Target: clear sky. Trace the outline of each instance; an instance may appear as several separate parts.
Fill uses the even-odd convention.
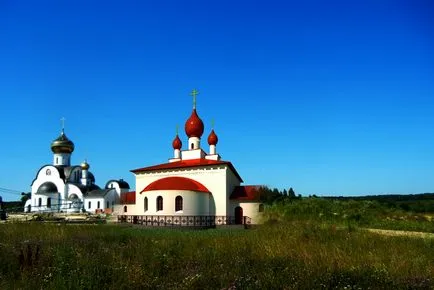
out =
[[[185,147],[184,123],[191,113],[192,101],[189,92],[194,88],[199,89],[198,112],[206,125],[202,146],[208,151],[206,140],[213,119],[219,139],[217,149],[224,160],[231,161],[247,184],[262,184],[281,189],[292,187],[298,195],[350,195],[434,192],[434,1],[347,1],[232,1],[0,1],[0,49],[1,149],[0,188],[30,192],[30,185],[40,167],[53,161],[49,143],[60,134],[62,117],[66,118],[65,131],[76,147],[71,159],[75,165],[87,158],[99,186],[113,178],[124,178],[135,189],[134,176],[129,170],[166,162],[173,154],[171,146],[177,124],[181,126],[180,134]],[[0,191],[5,200],[19,199],[19,195]]]

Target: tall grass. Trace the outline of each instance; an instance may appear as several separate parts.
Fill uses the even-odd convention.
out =
[[[207,230],[203,231],[155,230],[132,227],[101,225],[58,225],[38,223],[30,224],[0,224],[0,289],[69,289],[73,288],[94,289],[132,289],[137,288],[162,289],[274,289],[361,288],[434,288],[434,240],[399,237],[384,237],[361,231],[336,228],[327,223],[288,221],[250,230]]]
[[[387,229],[430,232],[434,233],[434,220],[429,220],[425,214],[417,214],[397,208],[391,208],[376,201],[364,200],[359,201],[351,200],[335,200],[319,198],[305,198],[303,199],[276,203],[268,207],[265,214],[265,221],[291,221],[306,220],[341,225],[349,225],[354,226]]]

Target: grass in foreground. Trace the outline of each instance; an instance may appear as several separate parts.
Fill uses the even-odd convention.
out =
[[[434,240],[400,237],[384,237],[361,231],[342,230],[323,224],[304,222],[287,222],[244,231],[218,230],[194,231],[157,230],[105,225],[92,226],[40,224],[0,224],[0,289],[68,289],[73,288],[96,289],[132,289],[137,288],[168,289],[226,289],[232,287],[243,289],[346,288],[414,288],[429,289],[434,287]]]

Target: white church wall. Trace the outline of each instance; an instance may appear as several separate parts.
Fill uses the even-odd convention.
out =
[[[258,224],[261,222],[261,218],[264,214],[261,212],[259,212],[259,208],[262,203],[249,201],[245,201],[231,200],[230,203],[230,211],[232,216],[235,216],[235,208],[239,206],[243,209],[243,216],[247,216],[247,217],[251,218],[252,225],[253,224]]]
[[[227,210],[226,215],[230,216],[234,216],[234,210],[231,208],[230,203],[230,197],[234,190],[236,186],[240,186],[240,181],[236,175],[230,170],[228,170],[226,184],[226,195],[225,199],[226,203],[226,208]]]
[[[32,194],[31,209],[31,211],[50,212],[56,212],[60,211],[60,207],[62,203],[61,199],[60,198],[60,193],[52,193],[48,194]]]
[[[31,186],[31,211],[52,211],[52,209],[46,207],[47,202],[49,197],[51,198],[52,206],[54,201],[58,208],[59,200],[59,192],[60,194],[60,198],[62,203],[65,189],[65,185],[63,180],[61,179],[58,171],[56,167],[48,165],[41,168],[38,173],[36,178],[33,182]],[[50,194],[37,194],[39,187],[46,182],[52,182],[57,187],[58,193]],[[42,199],[40,204],[39,199]],[[52,198],[55,197],[55,200]],[[38,205],[41,204],[41,206]]]
[[[71,154],[67,153],[55,153],[53,156],[53,163],[54,165],[65,166],[69,166],[70,164],[70,160]]]
[[[95,213],[97,209],[101,209],[101,210],[105,208],[105,201],[104,197],[87,197],[84,199],[84,203],[85,211],[91,213]]]
[[[81,212],[82,209],[84,205],[83,199],[83,195],[80,189],[80,188],[73,184],[67,184],[66,187],[66,193],[65,195],[66,197],[63,203],[64,203],[64,211],[69,212]],[[78,198],[72,202],[71,198],[74,193]]]
[[[226,215],[227,205],[226,179],[227,167],[226,165],[217,165],[215,166],[210,166],[199,168],[182,168],[153,173],[153,172],[140,173],[136,175],[136,209],[134,214],[143,215],[143,197],[141,197],[140,192],[151,183],[159,179],[166,177],[183,177],[192,179],[204,185],[209,191],[210,189],[212,195],[208,198],[209,204],[209,215]]]
[[[143,205],[141,215],[209,215],[209,193],[181,190],[157,190],[153,191],[147,191],[135,197],[142,200],[141,204]],[[182,205],[182,211],[175,211],[175,201],[177,196],[181,196],[183,200]],[[157,198],[161,195],[163,202],[163,210],[157,210]],[[148,198],[148,210],[145,212],[144,203],[145,196]]]
[[[83,200],[83,195],[80,189],[80,188],[73,184],[68,184],[66,185],[67,189],[67,194],[66,199],[70,198],[72,194],[78,195],[76,196],[81,200]]]

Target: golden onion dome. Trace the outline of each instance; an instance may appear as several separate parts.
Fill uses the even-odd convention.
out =
[[[61,135],[51,143],[51,149],[53,153],[72,153],[74,150],[74,143],[70,140],[67,137],[64,132],[64,130],[62,130]]]
[[[86,160],[82,162],[81,165],[80,165],[83,170],[87,170],[91,167],[90,166],[87,162]]]

